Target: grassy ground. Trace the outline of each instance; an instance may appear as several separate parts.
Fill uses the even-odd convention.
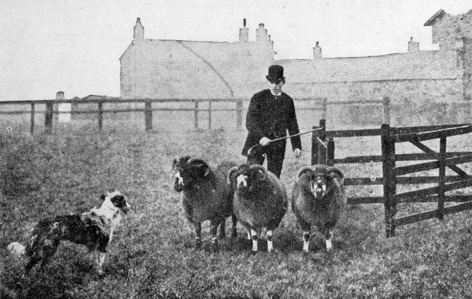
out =
[[[175,157],[189,154],[203,158],[213,165],[225,160],[243,162],[240,152],[245,131],[224,130],[175,133],[144,133],[139,130],[112,129],[100,134],[90,127],[49,135],[19,135],[13,131],[0,132],[0,225],[0,295],[7,298],[468,298],[472,297],[472,254],[471,215],[469,211],[447,216],[443,221],[431,220],[397,229],[397,238],[384,238],[383,207],[377,204],[349,206],[335,231],[333,253],[326,253],[320,235],[313,239],[311,253],[302,254],[302,231],[296,226],[294,214],[290,210],[274,234],[275,253],[261,252],[254,256],[249,254],[251,246],[242,227],[238,227],[239,238],[222,240],[220,253],[211,253],[208,223],[204,225],[202,251],[194,251],[193,231],[183,218],[179,195],[171,186],[171,161]],[[30,276],[22,277],[22,262],[8,255],[5,247],[12,241],[25,242],[30,228],[40,219],[48,215],[84,212],[99,203],[99,195],[109,188],[116,188],[126,195],[133,209],[122,222],[110,247],[104,269],[106,273],[103,278],[97,277],[84,248],[64,242],[43,274],[33,270]],[[282,179],[290,194],[297,170],[310,162],[309,137],[303,138],[305,152],[299,161],[288,151]],[[338,155],[365,154],[366,149],[376,150],[378,141],[364,142],[362,150],[356,149],[352,141],[337,145]],[[356,168],[340,165],[349,175],[369,176],[375,167]],[[401,206],[404,211],[413,212],[434,208],[431,204]],[[349,190],[351,194],[379,192],[377,190]],[[267,247],[261,242],[262,251]]]

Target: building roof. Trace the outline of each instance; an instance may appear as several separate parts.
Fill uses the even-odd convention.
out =
[[[280,60],[274,62],[284,66],[285,70],[285,74],[287,82],[296,83],[324,83],[366,81],[401,80],[455,78],[457,75],[457,71],[454,67],[456,64],[456,53],[453,51],[444,51],[440,54],[439,51],[423,51],[414,53],[401,53],[378,56],[358,57],[313,59],[297,60]]]
[[[430,19],[428,19],[424,25],[425,26],[431,26],[435,23],[437,19],[442,17],[445,13],[446,14],[444,10],[442,9],[441,9],[435,13]]]
[[[216,42],[202,41],[168,40],[144,39],[146,40],[135,41],[130,45],[120,59],[136,59],[140,69],[137,76],[144,76],[135,80],[152,80],[153,84],[158,84],[166,87],[154,92],[160,96],[165,97],[185,97],[191,89],[194,97],[209,97],[208,90],[212,90],[213,96],[233,97],[246,95],[248,88],[252,89],[252,85],[258,85],[265,82],[265,74],[267,66],[271,64],[273,55],[271,44],[262,42]]]

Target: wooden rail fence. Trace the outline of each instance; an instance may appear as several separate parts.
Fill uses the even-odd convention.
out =
[[[144,121],[144,125],[145,131],[153,131],[153,123],[154,111],[186,111],[193,112],[194,124],[194,129],[199,129],[200,125],[200,113],[206,113],[208,121],[207,129],[212,129],[213,126],[212,113],[225,111],[236,113],[236,128],[241,130],[243,121],[244,103],[248,103],[248,99],[151,99],[147,98],[133,99],[110,98],[102,99],[64,99],[64,93],[58,92],[55,100],[13,101],[0,101],[0,115],[7,115],[30,114],[30,132],[32,135],[35,131],[35,116],[39,113],[44,113],[44,120],[45,132],[50,133],[53,131],[54,115],[95,114],[99,130],[103,130],[104,118],[104,114],[119,113],[142,113]],[[330,101],[326,98],[295,98],[296,103],[306,103],[313,102],[312,106],[297,107],[297,111],[319,111],[323,119],[327,119],[328,106],[345,105],[383,105],[383,114],[382,118],[384,123],[390,123],[390,99],[387,97],[382,100],[376,101]],[[95,109],[73,110],[65,111],[57,108],[63,104],[80,106],[81,105],[95,106]],[[104,104],[115,104],[113,105],[125,104],[144,105],[144,108],[136,108],[130,107],[124,108],[104,109]],[[179,104],[188,103],[193,103],[193,108],[181,107],[155,107],[159,103]],[[13,106],[30,106],[29,110],[19,110],[7,111],[1,108],[6,105]],[[223,108],[217,108],[213,107],[212,103],[228,103],[227,107]],[[41,111],[37,109],[38,105],[45,105],[45,109]],[[203,103],[208,104],[206,109],[201,108]],[[235,108],[231,108],[232,104]]]
[[[435,218],[442,220],[444,215],[461,211],[472,209],[472,195],[446,195],[447,192],[472,186],[472,177],[457,165],[464,163],[472,162],[472,152],[467,151],[453,152],[446,152],[447,138],[472,132],[472,124],[463,124],[432,126],[402,127],[395,128],[383,123],[380,129],[358,130],[340,130],[326,131],[326,121],[321,119],[319,127],[323,130],[315,131],[312,135],[312,164],[328,164],[326,165],[361,163],[382,163],[382,177],[353,177],[345,179],[345,185],[381,185],[383,189],[383,196],[361,197],[354,197],[348,198],[348,204],[356,204],[383,203],[385,212],[386,236],[390,237],[394,236],[396,227],[428,219]],[[342,158],[335,158],[335,138],[365,137],[368,136],[380,136],[382,155],[351,156]],[[437,202],[437,209],[412,215],[396,218],[398,203],[410,203],[413,202]],[[408,142],[420,149],[423,153],[416,153],[396,154],[395,149],[395,144]],[[437,184],[437,186],[408,192],[397,193],[398,184]],[[438,176],[404,176],[406,175],[433,169],[439,169]],[[422,142],[434,139],[439,139],[439,153],[433,150]],[[396,162],[428,160],[430,161],[404,166],[397,166]],[[445,207],[444,202],[462,202],[461,204]],[[457,175],[446,175],[446,168],[451,169]]]

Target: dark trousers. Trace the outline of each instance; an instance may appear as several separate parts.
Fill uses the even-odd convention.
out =
[[[247,162],[249,164],[257,164],[262,165],[267,157],[267,170],[275,174],[279,179],[281,174],[284,159],[285,151],[285,141],[281,141],[273,144],[269,144],[267,147],[262,147],[252,155],[248,155]]]

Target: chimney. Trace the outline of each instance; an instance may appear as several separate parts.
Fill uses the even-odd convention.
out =
[[[413,41],[413,37],[411,37],[409,42],[408,43],[408,52],[411,53],[415,53],[420,52],[419,46],[419,42],[415,42]]]
[[[248,32],[248,28],[246,26],[246,20],[244,17],[243,22],[243,28],[240,28],[239,33],[239,42],[248,42],[248,37],[249,33]]]
[[[319,41],[317,41],[315,47],[313,47],[313,49],[314,59],[317,60],[322,59],[322,50],[320,46],[319,45]]]
[[[136,40],[144,40],[144,28],[141,23],[140,19],[138,16],[136,23],[135,27],[134,25],[134,30],[133,39]]]
[[[259,27],[256,31],[256,42],[264,42],[268,41],[268,38],[267,29],[264,28],[264,24],[260,22]]]
[[[64,92],[62,91],[58,91],[56,94],[56,100],[63,100],[65,99]]]

